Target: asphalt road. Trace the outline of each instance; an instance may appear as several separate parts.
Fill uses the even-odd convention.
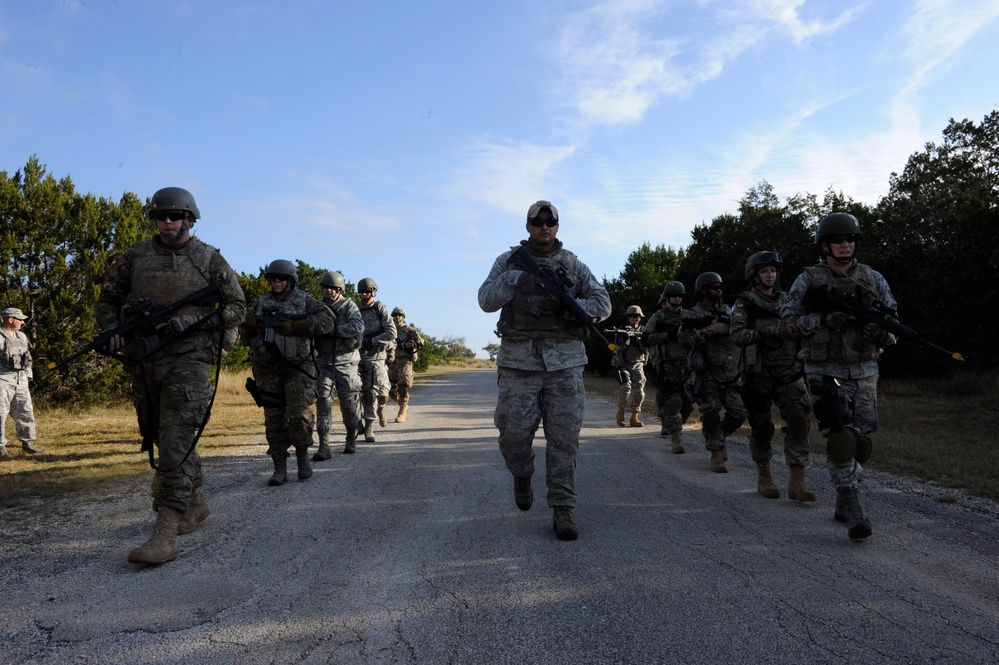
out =
[[[491,419],[497,391],[493,371],[473,371],[438,378],[416,388],[408,422],[377,430],[378,441],[318,465],[312,480],[268,488],[270,463],[259,440],[207,463],[205,489],[213,513],[194,533],[182,537],[180,559],[155,568],[128,564],[126,551],[146,538],[153,518],[143,483],[109,485],[104,491],[44,506],[49,519],[29,525],[19,514],[4,515],[0,557],[0,663],[782,663],[999,663],[999,526],[988,508],[938,502],[917,487],[882,476],[869,478],[862,495],[875,529],[869,540],[853,543],[832,516],[834,495],[819,459],[807,471],[819,499],[814,505],[764,499],[755,493],[755,475],[744,438],[730,444],[729,474],[712,474],[697,426],[687,430],[687,455],[672,455],[656,427],[620,429],[613,424],[613,405],[588,399],[578,470],[580,540],[571,543],[554,538],[540,471],[535,477],[535,507],[524,513],[514,507],[511,478],[502,464]],[[777,484],[786,488],[786,469],[775,468]]]

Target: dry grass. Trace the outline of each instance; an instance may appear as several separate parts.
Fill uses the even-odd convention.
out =
[[[882,381],[879,387],[880,430],[874,436],[874,454],[865,467],[914,478],[946,487],[962,489],[973,495],[999,501],[999,449],[995,444],[995,432],[999,426],[999,383],[994,375],[961,374],[949,380]],[[587,393],[616,404],[617,382],[615,378],[586,375]],[[812,453],[824,456],[824,440],[816,434],[813,426]],[[689,422],[700,422],[696,409]],[[780,421],[775,411],[775,423]]]

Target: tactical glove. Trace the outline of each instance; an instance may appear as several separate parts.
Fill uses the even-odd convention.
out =
[[[865,339],[873,343],[882,344],[888,340],[889,333],[875,323],[866,323],[862,329],[862,334]]]
[[[842,333],[850,326],[851,318],[848,314],[838,311],[831,311],[822,313],[821,321],[823,326],[837,332]]]
[[[309,331],[307,319],[303,319],[299,320],[287,320],[279,322],[275,329],[280,334],[286,336],[299,336],[306,335]]]
[[[523,271],[516,281],[515,286],[522,295],[531,295],[543,289],[543,285],[541,281],[536,278],[531,272]]]

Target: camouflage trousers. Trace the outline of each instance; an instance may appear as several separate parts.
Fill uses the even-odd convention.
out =
[[[276,366],[254,363],[253,374],[260,390],[270,394],[284,396],[285,406],[264,406],[265,433],[268,446],[267,455],[287,454],[289,447],[308,447],[312,442],[315,415],[313,408],[316,398],[316,377],[306,373],[313,369],[312,365],[297,366],[289,363]]]
[[[702,425],[707,420],[724,409],[724,423],[732,423],[732,429],[736,429],[745,421],[747,414],[742,399],[739,385],[735,382],[727,383],[722,383],[714,379],[708,374],[697,378],[697,387],[698,407],[702,415]],[[702,433],[704,437],[707,450],[712,451],[721,450],[725,445],[724,425],[714,428],[702,427]]]
[[[29,382],[25,371],[20,371],[13,374],[6,375],[4,380],[0,380],[0,449],[6,447],[7,439],[5,431],[6,427],[6,420],[9,414],[15,424],[16,437],[22,442],[33,442],[36,438],[36,429],[32,402],[29,390]]]
[[[811,409],[808,395],[802,375],[790,382],[774,376],[760,374],[745,377],[742,392],[743,402],[748,413],[748,423],[753,432],[750,436],[750,449],[753,460],[758,463],[769,463],[773,455],[772,434],[765,440],[759,440],[756,433],[758,427],[772,422],[771,408],[775,404],[787,426],[783,444],[786,466],[807,466],[809,454],[808,425],[808,414]]]
[[[499,447],[508,469],[516,476],[530,476],[535,472],[533,441],[538,427],[543,423],[546,446],[546,466],[547,502],[549,506],[576,507],[575,467],[583,418],[584,402],[583,367],[575,367],[550,372],[522,370],[500,367],[498,371],[498,399],[494,422],[499,431]]]
[[[619,372],[620,384],[618,394],[618,406],[632,412],[640,412],[645,398],[645,388],[646,380],[642,364],[620,367]]]
[[[328,434],[332,429],[332,408],[334,395],[337,399],[345,428],[360,429],[361,414],[360,397],[361,383],[356,364],[342,364],[333,367],[327,366],[321,367],[319,377],[316,381],[316,410],[317,414],[316,431],[321,435]]]
[[[680,373],[664,366],[660,366],[655,373],[655,378],[657,414],[661,421],[663,430],[670,433],[682,430],[683,423],[687,418],[693,409],[693,405],[685,388]]]
[[[412,386],[414,375],[413,366],[413,362],[404,362],[394,361],[388,365],[388,378],[391,388],[389,394],[390,399],[403,401],[408,400],[409,390]]]
[[[377,416],[375,406],[377,397],[387,398],[389,394],[389,384],[387,367],[384,359],[364,359],[363,354],[359,364],[359,371],[362,387],[363,419],[368,420],[376,420]]]
[[[856,379],[838,379],[840,396],[845,402],[851,423],[845,423],[859,435],[865,436],[877,431],[879,424],[877,409],[877,387],[878,375]],[[837,488],[857,488],[863,478],[863,468],[856,459],[843,463],[836,462],[827,454],[826,465],[833,485]],[[807,378],[809,385],[815,382],[822,383],[822,375],[809,374]],[[813,407],[818,399],[817,395],[810,393]],[[822,430],[822,436],[828,436],[830,430]]]
[[[161,356],[134,366],[130,369],[134,402],[141,432],[144,438],[151,438],[157,449],[159,469],[153,478],[152,493],[155,508],[168,507],[184,512],[189,508],[192,491],[201,486],[203,481],[202,462],[196,448],[192,449],[197,431],[203,421],[213,394],[210,378],[212,349],[194,349],[182,354]]]

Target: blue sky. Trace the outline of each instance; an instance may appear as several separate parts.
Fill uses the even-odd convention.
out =
[[[125,191],[145,198],[164,185],[192,190],[203,214],[194,232],[221,250],[236,270],[252,273],[275,258],[300,259],[312,265],[342,271],[350,282],[373,276],[385,305],[406,307],[409,321],[434,337],[463,336],[474,351],[493,341],[496,315],[480,312],[475,294],[497,254],[524,238],[526,208],[539,197],[553,201],[562,213],[559,238],[601,277],[617,277],[631,251],[644,242],[683,248],[694,226],[735,210],[744,193],[765,178],[781,199],[805,192],[820,195],[829,187],[871,205],[887,192],[888,178],[928,141],[937,141],[950,118],[979,120],[999,106],[999,0],[616,0],[605,2],[498,0],[365,2],[285,0],[212,1],[0,0],[0,169],[13,173],[34,153],[57,179],[69,175],[79,191],[118,200]]]

